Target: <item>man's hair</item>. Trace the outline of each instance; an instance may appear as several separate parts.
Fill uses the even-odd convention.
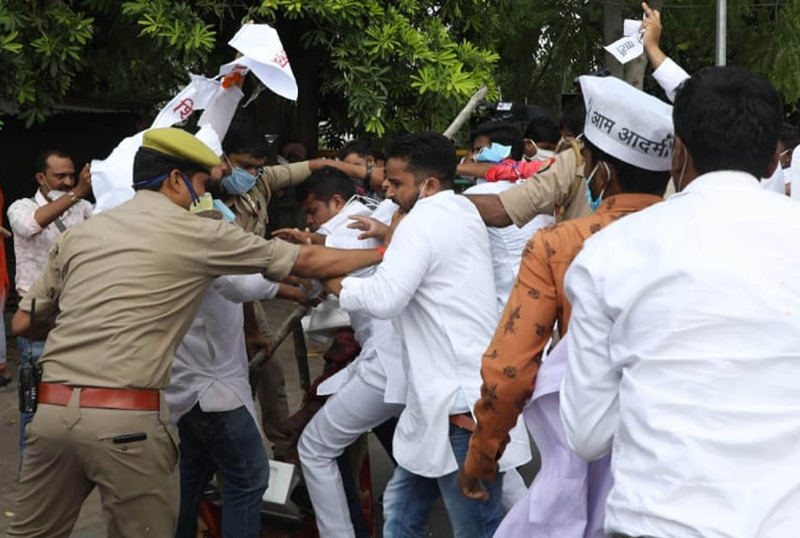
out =
[[[407,161],[407,170],[415,175],[415,184],[418,185],[428,177],[436,177],[444,187],[452,187],[455,178],[458,159],[456,155],[455,147],[452,141],[440,134],[432,132],[421,132],[404,135],[394,140],[387,150],[387,159],[395,158]]]
[[[260,131],[255,121],[245,118],[237,118],[231,124],[222,143],[223,150],[227,155],[234,154],[247,154],[259,159],[267,156],[269,145],[263,135]]]
[[[136,184],[142,182],[149,181],[169,173],[175,169],[179,169],[189,180],[196,174],[201,172],[208,173],[209,171],[201,165],[184,160],[170,157],[160,153],[150,148],[141,147],[137,152],[134,159],[133,168],[133,176],[134,190],[144,189],[153,190],[158,190],[163,182],[145,187],[137,187]]]
[[[702,69],[685,82],[678,91],[673,111],[676,136],[680,138],[691,156],[698,175],[721,170],[734,170],[746,172],[758,177],[766,177],[768,166],[775,152],[782,123],[782,103],[778,92],[763,78],[747,70],[737,67],[715,67]]]
[[[66,159],[72,159],[69,155],[59,150],[55,149],[49,149],[38,154],[34,161],[35,173],[46,173],[48,165],[47,161],[51,156],[55,156],[59,158]]]
[[[362,158],[366,159],[371,156],[373,153],[372,147],[369,141],[365,139],[357,139],[348,143],[339,150],[336,157],[340,160],[344,160],[349,154],[355,154]]]
[[[560,128],[568,130],[576,137],[583,133],[585,124],[586,110],[584,100],[582,96],[578,96],[569,102],[563,109],[560,118]]]
[[[335,168],[327,166],[320,169],[314,172],[305,180],[296,187],[296,194],[297,200],[301,203],[305,201],[311,194],[315,199],[324,203],[328,203],[334,196],[338,194],[346,201],[356,194],[355,187],[352,180],[343,172]]]
[[[663,196],[670,177],[670,171],[659,172],[643,169],[612,156],[598,148],[587,139],[584,139],[584,146],[592,155],[592,161],[596,164],[602,161],[614,167],[616,171],[619,184],[624,193],[639,193]]]
[[[524,138],[520,129],[512,123],[491,121],[480,124],[472,133],[471,138],[472,142],[480,136],[486,136],[492,143],[496,143],[512,147],[509,158],[516,160],[520,160],[524,152]]]
[[[537,143],[544,142],[555,144],[559,142],[560,136],[557,122],[551,117],[547,115],[542,115],[528,122],[523,138],[532,140]]]
[[[779,139],[783,144],[785,149],[793,149],[800,144],[800,135],[796,127],[792,125],[788,124],[783,124],[779,138]]]

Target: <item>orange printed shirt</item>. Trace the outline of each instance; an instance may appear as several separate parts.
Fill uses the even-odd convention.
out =
[[[564,277],[570,264],[580,251],[586,239],[617,219],[661,201],[661,197],[644,194],[620,194],[608,198],[593,215],[568,221],[537,231],[524,250],[518,276],[510,295],[502,317],[491,342],[482,359],[482,381],[481,396],[474,408],[477,425],[472,436],[465,466],[468,473],[490,481],[497,474],[497,464],[509,440],[509,433],[533,393],[543,351],[553,332],[556,320],[563,336],[566,332],[571,312],[571,307],[564,293]]]

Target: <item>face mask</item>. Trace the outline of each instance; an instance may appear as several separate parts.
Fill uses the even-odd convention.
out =
[[[53,201],[58,199],[67,194],[67,191],[49,189],[46,194],[46,197]]]
[[[217,199],[213,199],[213,209],[217,211],[222,214],[225,221],[228,222],[233,222],[235,219],[235,214],[229,209],[225,203]]]
[[[538,149],[537,153],[531,160],[538,161],[547,161],[555,156],[555,152],[550,150]]]
[[[688,161],[688,156],[684,161],[678,180],[678,182],[676,186],[676,192],[681,192],[683,187],[683,180],[686,168]]]
[[[507,158],[511,151],[511,146],[502,145],[497,143],[493,143],[488,147],[482,148],[475,157],[476,162],[487,162],[498,163]]]
[[[190,213],[194,214],[206,211],[210,211],[214,210],[214,201],[210,193],[205,193],[204,196],[197,198],[192,204],[189,209]]]
[[[605,167],[607,175],[610,179],[610,170],[605,162],[602,161],[597,163],[590,174],[588,178],[584,178],[584,182],[586,187],[586,196],[590,207],[593,212],[597,210],[603,201],[603,195],[605,191],[605,186],[596,200],[595,198],[594,200],[590,185],[601,163]]]
[[[232,169],[232,174],[222,179],[222,184],[224,188],[229,194],[236,195],[243,195],[253,188],[257,178],[243,169],[236,167]]]

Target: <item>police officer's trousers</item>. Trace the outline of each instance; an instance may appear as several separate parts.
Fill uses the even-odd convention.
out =
[[[175,532],[179,497],[177,431],[168,422],[168,412],[162,395],[161,412],[79,408],[77,395],[79,391],[75,390],[67,407],[41,404],[26,431],[27,450],[22,468],[14,518],[8,531],[7,537],[42,538],[68,538],[77,519],[83,502],[96,485],[99,489],[104,513],[108,523],[107,537],[111,538],[172,537]],[[119,443],[120,436],[145,433],[146,440]]]

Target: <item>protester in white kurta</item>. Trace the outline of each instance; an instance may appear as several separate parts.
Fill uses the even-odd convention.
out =
[[[499,502],[502,477],[493,485],[495,496],[488,501],[471,501],[462,496],[458,487],[457,471],[466,453],[466,441],[459,439],[459,428],[451,424],[451,416],[469,415],[480,392],[480,359],[497,323],[496,297],[488,235],[479,214],[472,203],[450,190],[438,190],[435,185],[447,184],[455,174],[456,159],[451,143],[439,135],[422,134],[403,137],[394,142],[386,165],[389,184],[399,181],[391,175],[406,166],[413,171],[415,154],[427,152],[428,162],[445,169],[442,179],[427,178],[424,185],[393,187],[415,189],[414,199],[395,200],[408,213],[396,228],[383,262],[370,278],[347,278],[341,283],[340,306],[348,312],[366,312],[376,317],[393,320],[404,341],[403,362],[408,381],[406,407],[400,417],[394,440],[394,452],[398,467],[384,495],[385,519],[384,536],[390,537],[424,527],[430,501],[442,494],[457,536],[484,536],[498,524],[503,512]],[[502,471],[521,465],[530,459],[528,443],[513,443],[500,463]],[[526,437],[525,429],[517,427],[511,436],[518,439]],[[416,152],[405,156],[398,153],[406,150]],[[386,197],[395,196],[391,185]]]
[[[337,458],[361,435],[401,413],[405,399],[406,385],[401,359],[402,342],[390,321],[375,318],[363,312],[352,312],[350,322],[362,351],[352,363],[319,386],[318,395],[334,394],[307,425],[299,439],[298,450],[306,484],[312,501],[320,535],[324,537],[355,537]],[[376,248],[380,243],[375,239],[358,240],[361,231],[347,227],[352,221],[351,216],[369,216],[373,212],[354,197],[315,231],[325,236],[325,246],[343,249],[361,249]],[[322,199],[321,191],[336,192],[340,204],[354,194],[351,180],[344,173],[331,169],[324,169],[311,175],[303,184],[300,196],[312,197],[333,207],[336,202]],[[370,276],[374,271],[373,267],[354,272],[353,276]]]
[[[800,371],[800,282],[797,278],[800,253],[791,246],[800,234],[800,204],[759,187],[757,177],[770,175],[777,163],[775,151],[783,111],[779,95],[762,78],[741,69],[718,68],[695,74],[679,94],[675,106],[676,151],[672,169],[680,192],[664,202],[614,223],[587,241],[566,275],[566,292],[573,309],[568,337],[569,362],[562,390],[561,413],[570,446],[582,457],[592,461],[612,449],[613,485],[606,508],[606,532],[632,536],[673,537],[779,537],[796,535],[800,519],[800,463],[796,452],[800,431],[800,391],[796,390]]]

